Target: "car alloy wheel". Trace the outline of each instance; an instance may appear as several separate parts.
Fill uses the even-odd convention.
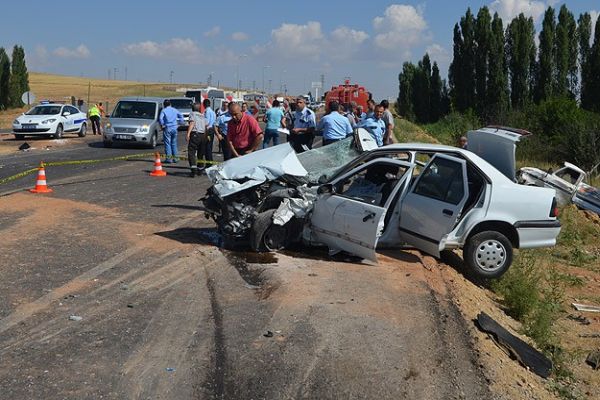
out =
[[[476,250],[476,255],[475,255],[477,264],[484,270],[492,272],[502,267],[506,260],[506,250],[502,243],[496,240],[488,240],[481,243]]]
[[[87,126],[85,122],[83,122],[81,127],[79,133],[78,131],[78,136],[81,137],[85,137],[87,133]]]
[[[278,225],[272,223],[267,229],[263,236],[263,240],[265,248],[270,251],[275,251],[284,249],[286,246],[288,233],[286,227]]]
[[[55,139],[61,139],[63,135],[63,128],[61,124],[59,124],[56,129],[56,131],[54,135],[53,135]]]

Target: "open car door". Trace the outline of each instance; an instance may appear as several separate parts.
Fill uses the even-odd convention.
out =
[[[327,245],[331,251],[344,251],[376,262],[376,246],[384,228],[384,219],[396,187],[404,182],[408,171],[412,171],[410,163],[397,160],[380,158],[361,165],[339,177],[334,181],[323,186],[330,192],[320,194],[314,204],[311,220],[311,229],[314,239]]]
[[[441,239],[454,228],[468,197],[468,188],[466,164],[465,160],[447,155],[435,154],[418,177],[402,201],[400,216],[400,228],[401,238],[407,243],[429,254],[439,257]]]

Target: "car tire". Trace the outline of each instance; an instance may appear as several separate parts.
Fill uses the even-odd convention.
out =
[[[272,209],[259,214],[255,219],[250,232],[250,245],[252,250],[260,252],[269,251],[275,251],[284,249],[288,244],[288,229],[287,224],[282,226],[273,224],[273,216],[276,210]]]
[[[53,138],[56,139],[61,139],[63,135],[63,126],[60,124],[59,124],[56,129],[55,133],[53,134]]]
[[[463,258],[470,270],[476,277],[488,279],[498,278],[506,272],[512,263],[513,257],[513,246],[506,236],[499,232],[495,231],[483,231],[472,236],[468,240],[463,250]]]
[[[19,134],[15,134],[14,136],[16,140],[23,140],[25,137],[25,135]]]
[[[113,145],[113,143],[108,141],[103,141],[103,146],[106,148],[111,148]]]
[[[78,136],[81,137],[85,137],[87,133],[87,126],[85,122],[83,123],[82,123],[81,127],[78,133]]]
[[[151,137],[150,141],[147,146],[148,148],[152,149],[156,148],[158,141],[158,134],[155,132]]]

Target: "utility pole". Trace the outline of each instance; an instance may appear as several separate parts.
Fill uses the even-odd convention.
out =
[[[114,67],[113,70],[114,71],[113,76],[113,80],[117,80],[117,71],[118,71],[117,67]]]
[[[127,76],[128,72],[127,70],[127,66],[125,66],[124,71],[125,78],[124,76],[125,81],[127,81]]]
[[[89,81],[88,83],[88,87],[87,102],[87,106],[89,110],[90,95],[91,89],[91,81]]]
[[[265,65],[267,66],[263,66],[262,73],[262,91],[264,94],[265,90],[265,69],[270,68],[272,67],[269,65]]]
[[[111,70],[109,67],[108,72],[108,80],[111,80]]]
[[[269,79],[268,82],[268,91],[269,95],[271,93],[272,79]]]
[[[170,72],[170,81],[171,85],[173,82],[173,78],[174,72],[172,69]]]

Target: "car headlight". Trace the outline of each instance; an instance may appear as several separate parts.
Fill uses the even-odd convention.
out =
[[[149,131],[149,127],[148,125],[144,125],[140,127],[139,126],[137,131],[140,133],[147,133]]]
[[[50,124],[55,122],[57,120],[54,118],[50,118],[52,119],[49,119],[42,121],[42,124]]]
[[[13,124],[18,125],[20,125],[20,121],[17,119],[16,118],[13,122]]]

